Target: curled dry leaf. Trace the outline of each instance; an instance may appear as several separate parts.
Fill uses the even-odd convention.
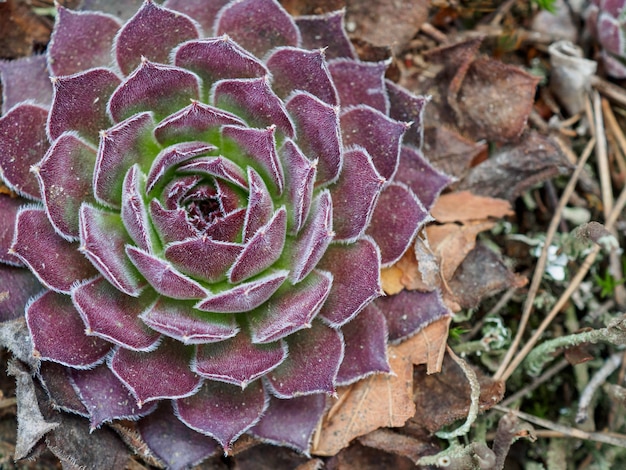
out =
[[[415,336],[397,346],[389,346],[388,351],[389,361],[394,375],[375,375],[349,386],[338,390],[338,400],[331,408],[325,417],[319,434],[314,441],[312,453],[327,456],[334,455],[349,444],[351,440],[381,427],[400,427],[415,413],[415,405],[413,401],[413,365],[425,364],[429,374],[440,370],[447,339],[450,318],[446,317],[432,323]]]
[[[514,287],[519,288],[525,286],[529,280],[525,277],[511,272],[499,255],[480,243],[467,255],[463,262],[457,269],[453,278],[449,281],[448,285],[456,300],[464,308],[476,308],[483,298],[496,294],[500,291]]]
[[[16,443],[14,457],[17,460],[27,457],[31,450],[44,435],[59,426],[59,423],[46,421],[41,413],[37,400],[34,382],[29,371],[16,360],[11,360],[8,365],[8,374],[16,377],[16,396],[18,404],[18,417],[19,423]]]
[[[476,241],[476,235],[481,231],[490,229],[493,225],[487,222],[489,218],[500,218],[513,214],[510,203],[505,200],[479,196],[466,191],[441,195],[432,209],[433,216],[444,225],[430,227],[426,230],[427,238],[416,238],[414,250],[409,250],[397,263],[381,272],[383,290],[389,295],[394,295],[405,289],[409,290],[432,291],[441,285],[440,269],[444,284],[449,284],[458,268],[469,252],[473,251]],[[474,304],[483,297],[476,298],[476,294],[482,291],[474,289],[470,300],[466,302],[462,294],[457,293],[456,297],[462,305],[469,303]],[[507,275],[504,279],[507,286],[513,283],[514,277],[500,261],[493,266],[502,267]],[[485,267],[491,264],[483,264],[478,257],[473,262],[478,264],[474,267],[483,274]],[[491,278],[502,275],[501,269],[494,269]],[[485,290],[493,294],[493,285]],[[468,223],[467,227],[452,222]]]
[[[387,295],[395,295],[405,289],[410,290],[415,290],[428,291],[432,290],[428,284],[422,280],[418,262],[414,250],[408,250],[399,261],[392,266],[381,270],[381,279],[383,289]],[[437,273],[437,265],[435,262],[434,267]],[[426,260],[420,258],[422,264]],[[434,258],[431,252],[430,255]]]
[[[558,145],[553,139],[531,131],[516,144],[504,147],[494,154],[487,160],[471,169],[467,176],[459,185],[458,190],[468,190],[475,194],[505,199],[511,201],[531,187],[537,184],[561,174],[565,174],[571,171],[572,166]]]
[[[442,278],[446,281],[452,279],[455,272],[470,251],[475,247],[476,237],[480,232],[491,229],[496,223],[488,221],[475,221],[462,225],[454,224],[434,225],[427,227],[426,231],[431,247],[440,260],[440,270]]]
[[[424,81],[419,88],[424,92],[433,94],[433,103],[426,111],[425,121],[427,126],[437,123],[456,127],[475,140],[484,139],[499,142],[506,142],[521,136],[532,108],[536,85],[539,79],[514,66],[489,58],[477,57],[479,48],[483,38],[477,37],[456,44],[443,46],[429,51],[425,56],[433,65],[433,71],[437,75],[430,81]]]
[[[404,435],[388,429],[379,429],[359,438],[359,442],[366,446],[409,458],[416,464],[422,456],[437,453],[439,448],[428,442],[423,442],[411,436]]]
[[[429,371],[422,367],[415,370],[414,380],[421,384],[415,391],[416,414],[410,421],[425,428],[430,432],[435,432],[445,425],[449,424],[458,419],[464,419],[467,415],[470,404],[470,386],[461,368],[446,356],[441,372],[434,375],[429,375]],[[479,407],[481,411],[486,411],[502,400],[505,390],[505,386],[503,382],[493,380],[478,369],[474,368],[480,387]]]
[[[423,151],[436,168],[460,180],[466,175],[470,168],[471,163],[480,157],[486,156],[488,150],[486,142],[475,142],[463,136],[453,129],[443,125],[432,125],[424,129],[424,138]]]

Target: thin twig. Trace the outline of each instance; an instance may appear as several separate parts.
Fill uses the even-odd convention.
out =
[[[549,380],[569,365],[569,362],[565,359],[563,359],[548,369],[539,377],[535,379],[535,380],[501,402],[500,405],[504,406],[508,406],[513,403],[522,398],[533,391],[541,385]]]
[[[594,74],[591,78],[591,83],[593,87],[610,100],[623,106],[626,107],[626,92],[624,89],[609,82]]]
[[[617,164],[620,169],[620,173],[626,178],[626,138],[619,125],[608,100],[604,99],[602,101],[602,106],[605,122],[618,144],[620,151],[616,153],[616,158]]]
[[[607,146],[601,104],[600,96],[598,92],[594,92],[593,97],[593,102],[594,122],[596,143],[595,150],[596,161],[598,166],[599,177],[600,181],[603,206],[603,215],[606,220],[613,206],[613,198],[610,173],[609,168]]]
[[[567,288],[556,303],[529,340],[519,353],[502,374],[497,376],[499,380],[506,381],[525,358],[533,348],[543,333],[561,310],[586,276],[601,249],[598,245],[594,245],[591,251],[583,262],[577,273],[571,281]],[[617,200],[614,207],[605,223],[606,229],[611,229],[621,214],[621,212],[626,204],[626,187],[624,187]]]
[[[499,25],[503,19],[513,6],[517,0],[507,0],[499,6],[497,11],[493,17],[489,24],[492,26]]]
[[[580,424],[586,421],[588,417],[588,410],[592,399],[598,388],[604,384],[608,378],[621,364],[623,353],[615,353],[610,356],[602,367],[596,371],[596,372],[582,392],[579,399],[578,410],[576,416],[576,422]]]
[[[584,168],[585,163],[589,157],[595,144],[595,139],[592,138],[585,148],[579,160],[575,170],[566,187],[562,195],[547,232],[542,252],[537,264],[526,299],[516,335],[499,368],[494,376],[494,380],[505,380],[504,375],[510,362],[517,351],[522,339],[533,308],[533,304],[539,288],[545,269],[547,262],[549,248],[559,225],[563,211],[569,200],[571,194],[574,192],[575,186]]]
[[[600,181],[602,185],[602,200],[604,207],[604,212],[605,218],[608,213],[606,203],[610,200],[611,206],[613,203],[611,181],[611,177],[609,167],[609,160],[606,145],[606,137],[602,123],[605,119],[601,118],[608,112],[607,119],[615,121],[615,118],[607,101],[600,102],[600,97],[597,93],[594,97],[594,106],[596,114],[596,120],[601,123],[596,125],[597,131],[602,133],[596,136],[596,142],[604,141],[604,155],[599,152],[600,148],[596,148],[600,172]],[[617,250],[613,250],[609,255],[609,271],[614,279],[623,279],[624,275],[622,268],[622,262],[620,254]],[[626,286],[619,284],[614,289],[613,294],[618,305],[622,307],[626,306]],[[611,234],[617,238],[617,230],[612,229]],[[624,139],[622,132],[618,130],[618,134]],[[619,162],[622,158],[616,157]],[[607,197],[607,202],[603,199]],[[597,115],[600,115],[599,119]],[[620,152],[614,152],[619,154]]]
[[[626,448],[626,435],[614,433],[588,432],[572,427],[557,423],[523,412],[504,407],[500,405],[496,405],[492,408],[504,413],[511,413],[531,423],[563,434],[568,437],[579,439],[586,440],[608,444]]]

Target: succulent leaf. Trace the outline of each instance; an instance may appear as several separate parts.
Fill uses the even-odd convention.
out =
[[[307,51],[297,48],[284,47],[276,49],[267,60],[267,65],[274,78],[272,88],[283,100],[295,90],[308,92],[325,102],[333,106],[338,104],[338,95],[326,64],[323,50]]]
[[[31,167],[39,182],[40,190],[46,212],[53,226],[61,236],[69,240],[77,241],[79,234],[79,213],[80,207],[83,202],[95,203],[91,181],[96,158],[96,150],[71,131],[61,135],[54,141],[46,154],[38,164]]]
[[[202,78],[203,82],[208,85],[223,79],[254,78],[265,77],[268,73],[268,69],[261,61],[234,42],[227,34],[222,37],[186,42],[176,49],[174,57],[174,64],[192,71]]]
[[[274,213],[274,217],[264,226],[258,229],[248,241],[236,260],[233,262],[228,274],[228,278],[231,283],[238,283],[247,280],[264,271],[275,263],[282,255],[285,242],[287,221],[286,209],[282,207]]]
[[[385,188],[380,196],[372,217],[371,223],[366,233],[374,239],[380,247],[382,265],[387,266],[393,264],[405,253],[418,231],[428,219],[428,213],[414,193],[407,187],[399,183],[392,183]],[[394,211],[389,211],[387,207],[394,207]]]
[[[299,46],[300,34],[293,19],[277,2],[270,0],[240,0],[230,3],[219,12],[216,23],[215,30],[216,35],[229,34],[238,44],[258,57],[263,57],[268,51],[280,46]]]
[[[192,100],[198,100],[200,96],[200,87],[199,78],[194,74],[181,68],[151,62],[143,58],[139,66],[115,91],[111,96],[109,103],[109,111],[114,121],[120,122],[142,111],[152,111],[157,122],[168,116],[171,109],[183,107]]]
[[[171,298],[184,300],[193,299],[199,299],[205,297],[206,293],[205,289],[198,283],[175,268],[170,262],[131,245],[126,245],[126,252],[132,263],[148,282],[159,294],[167,296]]]
[[[15,226],[14,223],[23,202],[18,199],[5,194],[0,194],[0,261],[14,266],[23,266],[21,260],[9,251],[14,239]],[[5,286],[11,285],[7,282],[2,284]]]
[[[137,297],[146,285],[145,280],[141,278],[137,269],[125,254],[125,246],[132,241],[123,227],[121,215],[103,210],[84,202],[80,209],[79,222],[81,249],[87,258],[100,273],[119,290],[130,296]]]
[[[42,291],[42,287],[36,277],[26,270],[11,266],[5,266],[0,272],[0,285],[2,285],[2,295],[0,298],[0,321],[3,322],[22,317],[24,311],[29,299]]]
[[[290,140],[286,140],[280,151],[281,160],[286,170],[285,178],[286,192],[291,210],[289,214],[289,232],[296,235],[301,229],[307,219],[312,199],[317,168],[317,162],[310,161],[302,152],[294,142]]]
[[[35,355],[40,359],[56,362],[63,365],[78,369],[89,369],[104,361],[111,348],[111,344],[102,339],[84,334],[85,326],[78,312],[73,305],[70,297],[51,291],[47,291],[30,302],[26,309],[26,320],[33,342]]]
[[[386,318],[375,303],[369,303],[359,315],[341,329],[344,334],[345,346],[344,359],[338,372],[337,381],[339,385],[347,385],[375,373],[387,373],[391,371],[387,358],[387,343],[388,335]]]
[[[413,335],[416,331],[416,324],[427,325],[438,319],[443,317],[448,314],[447,310],[441,298],[441,294],[437,291],[428,292],[410,291],[405,290],[393,296],[379,298],[375,301],[375,305],[383,312],[387,320],[387,324],[389,329],[389,340],[396,343],[401,341]]]
[[[273,394],[279,398],[290,398],[318,393],[324,393],[331,394],[335,393],[336,376],[344,355],[344,342],[342,333],[326,326],[318,321],[314,321],[311,328],[299,331],[289,336],[287,342],[290,353],[283,363],[267,375],[268,381]]]
[[[90,370],[71,370],[71,380],[76,390],[89,415],[91,429],[93,430],[100,427],[104,423],[119,419],[136,420],[154,410],[155,406],[140,409],[131,393],[118,379],[106,365],[100,365]]]
[[[361,62],[357,60],[339,59],[329,62],[329,69],[336,87],[342,107],[366,105],[386,115],[389,111],[389,99],[385,88],[384,75],[389,63],[383,62]]]
[[[177,45],[185,41],[198,38],[200,34],[196,23],[187,16],[164,8],[150,0],[146,0],[137,12],[120,30],[115,42],[115,53],[118,65],[124,74],[130,74],[145,59],[155,62],[166,63],[169,58],[171,50]],[[168,34],[163,34],[166,30]]]
[[[138,426],[141,436],[155,454],[173,470],[182,470],[196,465],[215,453],[219,449],[216,441],[199,433],[194,431],[177,419],[172,419],[173,411],[169,405],[163,402],[157,410],[139,421]]]
[[[333,207],[330,192],[325,190],[321,192],[313,202],[311,211],[307,223],[304,227],[300,236],[294,246],[293,257],[294,263],[290,278],[295,283],[299,282],[303,279],[313,270],[324,254],[334,235],[332,224],[333,215],[332,212]]]
[[[333,227],[336,233],[335,240],[343,240],[354,241],[361,236],[369,224],[375,204],[386,180],[378,174],[369,154],[363,149],[356,148],[345,153],[344,158],[343,170],[337,182],[330,188],[333,202]]]
[[[290,399],[281,399],[270,396],[269,406],[259,422],[250,430],[251,434],[265,441],[279,445],[286,445],[302,452],[307,452],[314,432],[326,405],[325,397],[319,394],[295,397]]]
[[[242,252],[243,248],[241,244],[216,240],[206,236],[201,236],[174,242],[166,247],[164,255],[172,264],[185,273],[210,283],[215,283],[226,279],[227,272],[231,268]]]
[[[398,167],[400,155],[400,147],[403,135],[407,129],[407,124],[393,120],[372,108],[364,106],[359,106],[344,112],[341,116],[341,126],[344,145],[348,146],[352,145],[363,147],[372,157],[375,166],[380,175],[388,180],[392,179]]]
[[[188,349],[182,344],[174,340],[164,339],[156,350],[149,352],[139,352],[119,347],[110,358],[109,366],[114,373],[128,388],[136,399],[140,409],[146,402],[164,399],[174,399],[193,395],[198,389],[202,382],[201,378],[189,369],[190,354]]]
[[[111,59],[111,49],[114,38],[120,27],[119,21],[112,16],[96,12],[77,12],[58,6],[57,20],[48,50],[48,64],[51,71],[55,76],[65,76],[100,66],[109,66]]]
[[[147,291],[139,297],[121,295],[119,291],[102,277],[98,277],[90,281],[75,286],[72,290],[72,300],[83,320],[88,334],[100,337],[120,346],[139,351],[147,351],[155,348],[160,338],[158,332],[151,330],[138,318],[145,308],[154,298],[154,293]]]
[[[254,382],[244,389],[225,383],[210,381],[205,381],[201,389],[193,396],[175,401],[175,409],[178,417],[191,428],[216,439],[227,453],[234,441],[257,422],[267,406],[265,392],[259,381]]]
[[[205,300],[199,302],[196,306],[199,310],[212,312],[225,313],[231,313],[246,312],[256,308],[264,303],[274,294],[287,278],[288,272],[284,270],[277,270],[266,275],[244,283],[240,283],[235,287],[207,296]]]
[[[47,67],[47,60],[45,55],[33,55],[33,56],[21,58],[13,61],[6,61],[0,60],[0,80],[2,84],[2,116],[17,104],[25,100],[32,100],[32,102],[45,107],[49,106],[52,100],[52,96],[53,92]]]
[[[226,340],[236,335],[240,331],[234,317],[230,315],[202,312],[194,308],[192,304],[182,303],[165,297],[161,297],[140,316],[141,320],[151,328],[185,344],[200,344]]]
[[[51,109],[48,118],[48,132],[52,140],[57,139],[61,134],[70,130],[75,130],[83,137],[93,144],[98,142],[99,132],[110,127],[112,123],[107,114],[107,99],[116,88],[120,85],[121,81],[116,74],[107,69],[99,68],[68,76],[56,77],[52,79],[54,90],[54,96]]]
[[[327,250],[318,267],[332,274],[333,278],[333,284],[327,300],[323,306],[319,316],[334,326],[339,326],[351,320],[359,311],[382,293],[380,277],[380,251],[371,238],[364,237],[351,245],[333,243]]]
[[[39,162],[46,152],[49,146],[45,128],[48,110],[39,106],[27,103],[23,103],[15,106],[0,119],[0,175],[7,186],[21,196],[36,200],[40,199],[39,186],[35,177],[30,171],[31,166]]]
[[[451,177],[439,171],[429,164],[420,151],[408,146],[403,146],[401,150],[401,156],[397,174],[395,181],[406,184],[416,195],[419,194],[419,199],[425,209],[430,210],[437,199],[442,190],[446,187],[453,181]]]
[[[206,378],[236,385],[244,389],[250,383],[263,376],[283,362],[287,354],[287,348],[284,342],[276,342],[264,344],[253,344],[249,336],[242,333],[225,341],[198,345],[195,360],[191,368],[198,374]]]
[[[235,114],[240,116],[247,122],[254,127],[262,128],[267,127],[275,127],[289,137],[294,137],[293,125],[281,100],[274,92],[270,86],[269,77],[265,76],[261,78],[220,80],[216,83],[211,92],[212,99],[214,106],[229,110]],[[246,150],[252,149],[248,144]]]
[[[44,286],[55,291],[68,294],[75,282],[93,277],[97,272],[78,250],[78,244],[69,242],[60,237],[54,230],[43,209],[27,206],[17,213],[15,225],[15,236],[10,251],[29,267]],[[64,269],[58,269],[58,263],[64,263]]]
[[[287,103],[287,108],[294,120],[296,126],[299,144],[304,154],[311,160],[318,162],[317,183],[322,184],[334,181],[341,170],[342,160],[342,145],[339,125],[338,108],[328,104],[307,93],[295,93]]]
[[[123,180],[128,170],[134,163],[139,163],[141,169],[145,171],[151,156],[154,157],[156,146],[152,139],[151,131],[154,127],[154,121],[151,113],[139,113],[105,131],[101,131],[96,163],[93,178],[93,183],[95,198],[102,204],[115,208],[120,208]]]
[[[329,293],[332,283],[332,276],[328,273],[320,271],[314,271],[296,286],[289,286],[281,291],[279,290],[263,308],[250,316],[250,324],[251,334],[253,343],[267,343],[284,338],[301,329],[311,327],[312,321],[319,311]]]
[[[326,56],[329,60],[337,58],[346,58],[355,59],[357,55],[344,29],[344,22],[345,10],[341,10],[319,15],[303,16],[296,18],[296,23],[301,34],[302,40],[302,47],[305,49],[317,49],[324,48]]]

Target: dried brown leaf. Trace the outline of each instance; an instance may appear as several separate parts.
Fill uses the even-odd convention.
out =
[[[493,295],[505,289],[523,287],[529,281],[526,277],[514,274],[504,263],[499,255],[481,244],[478,244],[467,256],[463,262],[457,269],[453,278],[448,282],[448,286],[459,304],[464,308],[474,308],[486,297]]]
[[[389,346],[388,355],[393,374],[375,375],[349,386],[338,390],[338,400],[331,408],[324,419],[321,431],[314,441],[313,454],[328,456],[334,455],[349,444],[351,440],[381,427],[400,427],[416,412],[412,397],[413,391],[413,364],[426,364],[430,374],[436,372],[440,367],[447,339],[450,317],[432,323],[411,339],[397,346]]]
[[[439,223],[454,222],[467,222],[474,220],[493,218],[499,218],[513,214],[510,203],[506,200],[480,196],[467,191],[458,191],[460,192],[449,193],[441,195],[431,210],[431,213]]]
[[[382,288],[387,295],[394,295],[402,291],[405,287],[402,281],[404,273],[402,269],[396,265],[386,268],[381,269],[381,282]]]
[[[315,460],[311,460],[300,453],[285,447],[279,447],[268,444],[259,444],[245,450],[232,458],[236,463],[235,468],[238,470],[262,470],[293,469],[300,468],[313,470],[316,468],[315,464]],[[220,463],[220,459],[212,459],[210,463],[214,463],[213,468],[218,468],[215,464]],[[227,468],[225,466],[220,468]]]
[[[422,78],[412,89],[418,93],[432,94],[433,100],[426,110],[425,119],[425,127],[437,127],[443,125],[457,129],[474,141],[482,139],[498,142],[506,142],[518,138],[525,129],[527,120],[531,111],[538,79],[519,68],[487,57],[478,57],[478,51],[483,37],[474,37],[462,42],[433,49],[423,54],[432,66],[421,76],[433,78]]]
[[[416,464],[419,459],[423,456],[437,453],[440,449],[429,442],[423,442],[413,437],[407,436],[388,429],[379,429],[359,438],[359,442],[366,446],[388,452],[408,458]]]
[[[466,138],[454,130],[444,125],[437,125],[439,126],[426,127],[424,131],[424,141],[423,150],[424,154],[428,156],[430,162],[436,167],[447,174],[455,177],[460,180],[466,175],[470,168],[472,162],[481,157],[487,153],[487,144],[484,142],[475,142]],[[431,108],[430,104],[426,109]]]
[[[46,24],[44,18],[37,16],[32,10],[28,2],[13,0],[9,0],[4,2],[0,2],[0,36],[0,58],[12,59],[19,57],[31,55],[34,50],[36,45],[43,45],[47,43],[49,39],[51,31],[51,24]]]
[[[566,174],[572,170],[572,166],[555,141],[532,130],[515,145],[504,147],[485,161],[473,168],[459,185],[458,190],[468,190],[474,194],[504,199],[511,201],[534,185],[561,174]]]
[[[470,404],[470,386],[461,368],[446,356],[442,370],[439,374],[431,375],[422,367],[416,368],[414,378],[416,384],[415,393],[416,415],[410,420],[415,424],[423,426],[430,432],[435,432],[458,419],[464,419],[467,415]],[[479,401],[480,411],[486,411],[502,400],[505,389],[504,382],[495,381],[478,369],[474,368],[481,389]]]
[[[488,58],[480,58],[472,62],[454,103],[461,128],[475,139],[486,139],[491,141],[506,142],[515,139],[521,135],[524,129],[534,101],[535,90],[540,78],[533,76],[517,67]]]
[[[478,221],[460,225],[453,223],[429,226],[425,229],[428,236],[428,239],[433,251],[440,258],[440,269],[442,277],[446,282],[450,280],[469,252],[474,249],[476,241],[476,237],[480,232],[491,229],[495,224],[492,222],[482,222]]]
[[[383,469],[406,470],[415,470],[415,465],[410,459],[368,447],[356,443],[342,451],[337,455],[328,461],[326,465],[326,470],[378,470]]]
[[[381,279],[383,289],[387,295],[393,295],[398,293],[404,289],[411,290],[430,291],[437,287],[428,284],[424,281],[420,272],[420,266],[427,263],[427,260],[420,258],[419,265],[414,250],[408,250],[401,259],[392,266],[381,270]],[[436,263],[434,266],[435,274],[438,270]]]
[[[53,454],[63,462],[65,468],[86,468],[96,470],[107,470],[113,468],[124,468],[130,457],[130,453],[116,434],[108,428],[103,428],[90,432],[89,427],[84,418],[64,413],[56,413],[61,425],[46,436],[46,444]]]
[[[35,445],[47,434],[59,426],[58,422],[46,421],[40,410],[36,394],[36,389],[30,371],[22,364],[16,360],[11,360],[8,364],[8,374],[15,377],[16,381],[17,417],[18,424],[17,439],[15,449],[14,458],[17,460],[27,457]]]
[[[428,10],[430,2],[426,0],[398,0],[391,2],[387,0],[347,0],[347,21],[351,35],[364,40],[376,46],[390,46],[397,52],[409,42],[418,31],[421,26],[428,18]]]

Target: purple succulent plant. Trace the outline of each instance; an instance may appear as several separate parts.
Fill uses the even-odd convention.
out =
[[[602,48],[602,60],[607,74],[617,78],[626,78],[626,2],[623,0],[592,0],[590,5],[585,13],[587,29],[598,41]]]
[[[429,218],[428,210],[450,179],[430,166],[420,153],[423,99],[384,79],[387,63],[360,62],[343,30],[343,12],[293,18],[274,0],[167,0],[162,6],[147,0],[128,22],[100,12],[76,12],[60,7],[47,55],[1,63],[4,97],[0,131],[0,173],[11,194],[0,193],[0,283],[0,320],[8,321],[25,315],[42,382],[59,408],[89,417],[92,429],[116,419],[134,419],[148,444],[166,463],[183,454],[186,465],[200,460],[221,445],[226,450],[244,433],[307,452],[311,435],[325,409],[327,395],[372,373],[387,373],[386,342],[402,340],[448,312],[437,293],[406,293],[381,300],[380,269],[400,259]]]

